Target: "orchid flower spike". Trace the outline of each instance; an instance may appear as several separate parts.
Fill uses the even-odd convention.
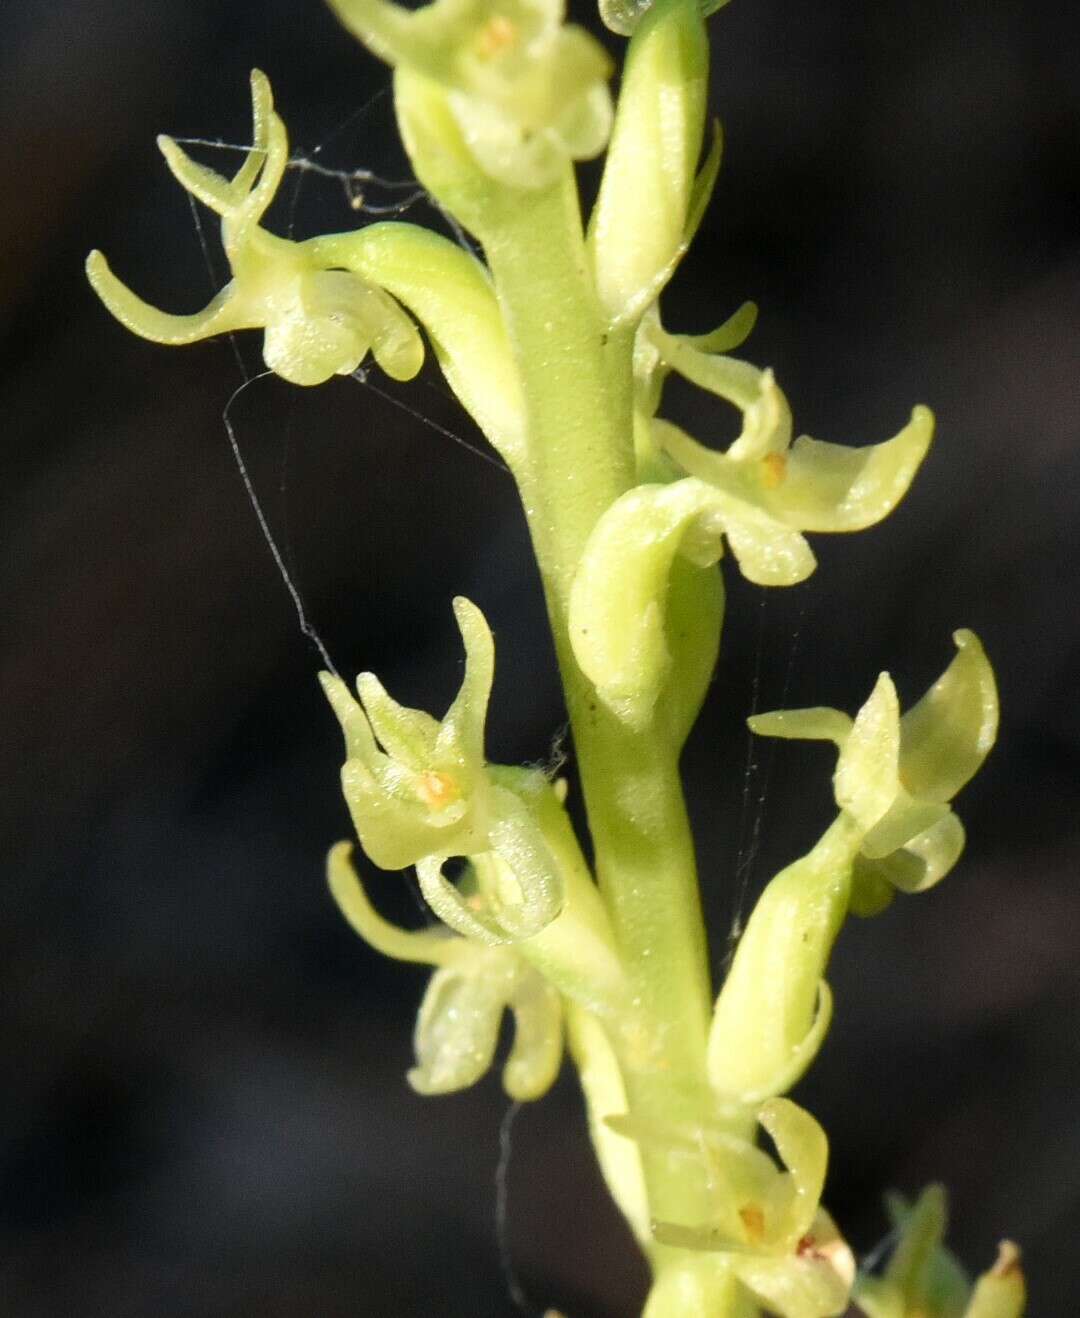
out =
[[[264,329],[264,358],[269,369],[296,385],[312,385],[355,371],[369,350],[388,375],[401,381],[415,376],[423,362],[423,344],[415,324],[384,290],[347,271],[320,266],[310,245],[276,237],[259,224],[276,192],[288,162],[287,130],[274,110],[269,80],[257,69],[252,74],[253,144],[238,172],[229,180],[192,160],[171,137],[161,136],[157,142],[173,175],[189,193],[221,217],[222,242],[232,270],[233,280],[200,312],[184,316],[165,313],[144,302],[115,277],[101,251],[91,252],[86,265],[89,281],[112,314],[130,331],[158,343],[179,346],[240,329]]]
[[[339,678],[323,672],[322,686],[346,736],[346,761],[342,770],[343,791],[364,850],[384,870],[416,865],[423,895],[442,921],[467,937],[493,944],[536,935],[558,915],[563,903],[561,868],[551,850],[529,798],[534,795],[530,772],[487,765],[484,755],[484,728],[494,669],[494,645],[488,625],[477,606],[459,596],[453,606],[466,651],[465,675],[459,693],[442,721],[393,701],[373,673],[359,675],[357,702]],[[457,856],[472,861],[461,884],[455,884],[444,874],[444,863]]]
[[[515,1039],[501,1077],[508,1096],[520,1102],[538,1098],[549,1089],[559,1070],[563,1047],[561,997],[513,947],[481,945],[443,929],[411,932],[396,928],[376,913],[351,863],[351,843],[340,843],[332,849],[327,865],[330,890],[349,923],[374,949],[397,959],[435,966],[419,1011],[414,1034],[416,1065],[408,1074],[409,1083],[421,1094],[443,1094],[469,1087],[485,1075],[493,1061],[503,1013],[509,1009],[514,1019]]]
[[[512,187],[533,188],[548,184],[568,160],[590,159],[602,150],[610,133],[612,110],[608,82],[613,64],[601,45],[580,27],[565,24],[563,0],[438,0],[414,11],[385,0],[330,0],[343,24],[386,62],[444,92],[451,115],[470,154],[488,176]]]
[[[894,891],[921,892],[939,881],[953,867],[964,846],[964,830],[948,804],[978,770],[995,742],[998,724],[998,700],[993,670],[976,635],[967,629],[953,633],[957,653],[949,667],[914,707],[901,717],[896,690],[889,675],[882,673],[871,695],[853,720],[839,710],[820,708],[774,712],[753,716],[748,722],[755,734],[788,738],[833,740],[840,751],[833,782],[838,806],[860,835],[851,908],[864,915],[886,906]]]

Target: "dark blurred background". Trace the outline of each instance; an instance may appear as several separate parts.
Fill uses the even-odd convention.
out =
[[[168,351],[127,336],[88,293],[80,266],[93,245],[151,302],[193,311],[212,289],[189,206],[155,152],[157,131],[247,141],[247,70],[267,69],[296,150],[330,167],[403,174],[385,71],[340,30],[318,1],[8,0],[0,20],[0,277],[3,771],[0,1200],[0,1312],[23,1318],[334,1318],[359,1315],[515,1315],[493,1227],[499,1125],[507,1106],[493,1077],[467,1095],[420,1101],[404,1084],[421,973],[381,961],[349,934],[323,889],[323,854],[349,828],[338,790],[339,735],[313,681],[318,664],[258,531],[227,444],[221,411],[242,378],[228,343]],[[686,766],[719,962],[745,877],[749,897],[827,821],[831,759],[822,748],[761,745],[748,762],[743,719],[755,704],[859,704],[884,666],[910,700],[945,666],[955,626],[978,629],[998,669],[1005,712],[999,749],[959,804],[970,838],[966,857],[941,888],[846,930],[833,965],[838,1018],[814,1075],[798,1092],[832,1132],[831,1205],[860,1250],[884,1234],[880,1192],[941,1178],[952,1188],[954,1246],[971,1268],[986,1266],[1006,1232],[1026,1249],[1035,1318],[1080,1312],[1075,1243],[1080,1228],[1078,779],[1080,728],[1076,511],[1080,498],[1080,27],[1073,9],[1047,0],[804,5],[738,0],[714,19],[714,106],[726,125],[727,157],[705,229],[666,303],[669,326],[704,330],[751,296],[763,312],[746,354],[776,368],[802,428],[821,438],[861,443],[893,435],[918,400],[937,410],[939,439],[911,496],[883,527],[843,542],[817,540],[821,569],[804,587],[770,594],[733,581],[724,655]],[[341,670],[375,669],[401,699],[442,711],[461,673],[448,599],[460,591],[480,602],[497,632],[499,669],[488,741],[493,759],[545,760],[564,720],[512,482],[427,423],[477,439],[431,373],[405,389],[372,375],[383,396],[346,379],[312,392],[260,380],[232,408],[236,434],[313,622]],[[570,1074],[550,1097],[517,1117],[508,1174],[507,1244],[529,1300],[590,1318],[634,1314],[644,1277],[593,1170]],[[337,180],[292,173],[273,221],[300,236],[362,224]],[[674,389],[671,407],[720,443],[733,419]],[[400,920],[420,919],[405,878],[374,876],[376,899]],[[251,373],[262,368],[254,335],[239,345]],[[220,281],[216,226],[203,217]]]

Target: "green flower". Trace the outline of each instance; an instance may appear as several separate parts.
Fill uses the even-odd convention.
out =
[[[675,618],[676,586],[690,568],[711,568],[729,546],[745,578],[765,586],[793,585],[809,576],[817,562],[802,532],[858,531],[884,518],[902,498],[929,446],[933,424],[929,410],[916,407],[909,425],[890,441],[859,449],[801,438],[792,443],[791,411],[772,374],[722,353],[746,338],[756,309],[748,303],[711,334],[695,337],[671,336],[662,329],[654,307],[642,320],[634,344],[634,429],[639,470],[647,479],[615,500],[592,529],[572,584],[568,627],[577,662],[612,712],[637,729],[649,724],[659,704],[685,704],[696,712],[696,698],[683,702],[683,691],[697,692],[712,663],[695,673],[685,654],[713,654],[714,642],[679,647],[678,636],[687,631],[688,617]],[[707,449],[671,423],[656,417],[664,381],[671,369],[742,409],[743,431],[724,454]],[[706,614],[699,585],[696,615]]]
[[[972,1286],[962,1268],[944,1244],[947,1217],[945,1192],[940,1185],[929,1185],[912,1206],[899,1195],[887,1195],[886,1204],[892,1227],[900,1236],[882,1276],[859,1275],[852,1297],[866,1318],[1021,1318],[1026,1296],[1018,1249],[1010,1241],[1002,1242],[997,1262]]]
[[[906,492],[930,445],[934,420],[928,408],[916,407],[909,424],[888,442],[857,448],[821,442],[804,436],[792,442],[791,410],[771,371],[704,348],[690,339],[665,333],[654,318],[642,328],[666,368],[735,405],[743,414],[742,432],[723,454],[705,447],[670,422],[654,420],[654,441],[687,476],[699,480],[711,493],[711,499],[700,494],[697,535],[714,540],[723,533],[745,577],[761,585],[792,585],[810,576],[817,562],[801,532],[850,532],[867,528],[888,516]]]
[[[717,1263],[727,1267],[778,1318],[827,1318],[845,1311],[855,1272],[853,1256],[820,1203],[828,1160],[828,1143],[823,1129],[810,1114],[786,1098],[773,1098],[759,1109],[758,1120],[774,1144],[786,1170],[781,1171],[767,1153],[748,1142],[716,1130],[685,1131],[672,1143],[672,1156],[695,1154],[711,1163],[715,1203],[715,1220],[701,1227],[657,1222],[653,1234],[660,1244],[718,1255]]]
[[[458,694],[441,723],[425,712],[404,707],[392,699],[372,673],[361,674],[357,682],[359,703],[339,678],[322,673],[322,685],[346,736],[346,761],[342,770],[343,791],[364,850],[381,869],[400,869],[415,864],[425,898],[445,924],[478,941],[494,943],[535,935],[555,918],[563,903],[562,876],[530,798],[536,795],[536,778],[550,794],[542,773],[487,765],[484,755],[484,727],[494,671],[494,646],[489,628],[478,608],[459,596],[453,605],[466,650],[465,676]],[[444,864],[453,857],[469,857],[472,863],[463,883],[455,885],[444,873]]]
[[[581,28],[565,24],[562,0],[437,0],[415,11],[381,0],[330,0],[344,24],[384,61],[440,89],[467,149],[486,175],[513,187],[534,188],[552,181],[567,160],[592,158],[602,150],[610,133],[612,110],[607,82],[613,66],[603,48]],[[408,95],[405,85],[399,82],[397,96]]]
[[[514,1019],[514,1041],[501,1078],[508,1096],[520,1102],[537,1098],[548,1090],[558,1073],[563,1050],[562,1005],[558,992],[511,946],[486,946],[441,930],[404,931],[386,922],[374,910],[351,864],[351,844],[342,842],[331,850],[327,874],[332,893],[349,923],[372,947],[390,957],[435,966],[422,1001],[414,1032],[415,1067],[408,1072],[409,1084],[421,1094],[444,1094],[471,1086],[487,1073],[493,1060],[503,1013],[508,1010]]]
[[[957,655],[946,672],[902,719],[892,681],[884,673],[854,720],[837,710],[821,708],[761,714],[748,721],[760,735],[833,740],[841,748],[834,782],[840,814],[811,851],[772,878],[755,906],[717,1000],[709,1035],[707,1056],[710,1085],[725,1101],[746,1104],[787,1091],[799,1078],[819,1050],[831,1021],[832,1000],[824,975],[836,937],[849,911],[868,916],[886,907],[897,889],[914,893],[932,886],[953,866],[963,847],[963,829],[948,803],[977,770],[994,742],[997,723],[997,699],[992,670],[974,633],[956,632]]]
[[[313,245],[282,240],[259,225],[278,187],[289,158],[285,126],[274,111],[269,81],[258,69],[252,73],[253,147],[231,181],[191,160],[170,137],[159,137],[158,144],[172,173],[187,191],[222,217],[222,241],[234,278],[200,313],[172,316],[145,303],[114,276],[101,252],[93,251],[86,262],[90,283],[114,316],[132,332],[156,342],[177,346],[240,329],[264,328],[264,358],[269,369],[298,386],[320,384],[335,374],[351,374],[370,350],[387,374],[401,381],[415,376],[423,362],[423,345],[415,325],[391,296],[353,273],[320,265]]]
[[[993,671],[974,632],[959,629],[953,636],[958,652],[947,670],[912,709],[901,717],[896,690],[889,675],[882,673],[870,697],[853,720],[838,710],[819,708],[761,714],[749,719],[750,728],[760,735],[834,741],[840,751],[833,781],[837,803],[860,836],[852,901],[857,913],[867,914],[886,905],[894,890],[921,892],[939,881],[953,867],[964,846],[964,830],[948,803],[976,773],[995,742],[998,723],[998,703]]]

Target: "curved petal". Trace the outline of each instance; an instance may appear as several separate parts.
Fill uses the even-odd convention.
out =
[[[522,975],[520,983],[509,1004],[514,1020],[514,1039],[502,1076],[504,1090],[515,1101],[532,1101],[546,1093],[557,1078],[563,1055],[562,1003],[558,992],[533,970]]]
[[[465,651],[465,673],[460,689],[449,709],[437,734],[436,745],[440,754],[452,753],[464,764],[480,765],[484,759],[484,733],[494,674],[494,642],[489,626],[480,609],[465,597],[459,596],[453,600],[453,608]]]
[[[759,1122],[773,1140],[782,1161],[788,1169],[793,1194],[785,1219],[774,1224],[781,1234],[770,1242],[781,1248],[794,1249],[802,1238],[809,1234],[818,1210],[824,1186],[828,1160],[828,1143],[824,1130],[811,1114],[789,1099],[776,1096],[764,1104],[758,1114]]]
[[[701,335],[681,335],[684,341],[701,352],[715,354],[728,353],[742,344],[752,331],[757,320],[758,310],[757,305],[750,300],[742,304],[730,317],[713,330]]]
[[[170,314],[153,307],[137,296],[113,274],[103,254],[96,250],[90,253],[86,262],[86,273],[92,287],[111,314],[128,330],[148,340],[171,346],[186,345],[218,334],[255,326],[259,322],[241,314],[241,301],[236,297],[234,285],[230,284],[212,299],[205,309],[193,314]]]
[[[270,121],[273,110],[272,90],[267,76],[260,69],[252,69],[249,79],[252,103],[252,148],[232,180],[233,187],[239,194],[248,194],[265,162],[269,143]]]
[[[455,954],[456,942],[442,930],[407,931],[392,924],[381,917],[370,902],[352,862],[352,843],[340,842],[330,850],[327,861],[327,881],[332,895],[345,919],[358,935],[375,950],[395,960],[440,966],[448,964]]]
[[[793,1253],[783,1256],[761,1254],[732,1257],[733,1268],[740,1281],[755,1293],[778,1318],[833,1318],[846,1312],[855,1274],[854,1256],[823,1208],[818,1214],[812,1232]]]
[[[469,1087],[483,1077],[493,1061],[502,1014],[517,974],[517,966],[495,959],[481,960],[483,949],[474,949],[473,963],[450,964],[437,970],[428,984],[414,1029],[414,1047],[418,1064],[408,1072],[407,1079],[416,1092],[427,1095],[448,1093]],[[479,966],[485,973],[476,973]]]
[[[494,946],[512,941],[510,937],[494,918],[483,909],[483,903],[475,898],[464,894],[443,874],[443,865],[452,857],[430,855],[417,859],[416,867],[420,888],[426,902],[443,923],[464,937],[478,943]]]
[[[157,138],[157,144],[171,173],[184,189],[194,197],[220,216],[224,217],[235,211],[241,199],[231,182],[207,167],[193,160],[172,137],[161,133]]]
[[[958,652],[945,672],[901,721],[900,771],[908,790],[926,800],[948,802],[979,769],[996,740],[998,724],[998,697],[992,668],[975,633],[962,628],[953,635]]]
[[[240,199],[236,220],[244,227],[257,224],[276,194],[288,163],[288,136],[283,122],[273,109],[273,100],[269,82],[265,75],[256,69],[251,76],[255,141],[262,154],[262,164],[253,187]],[[249,175],[242,169],[245,182]]]
[[[864,854],[856,858],[854,876],[860,892],[858,914],[874,914],[888,904],[890,888],[911,894],[925,891],[941,880],[955,864],[963,850],[965,839],[963,826],[951,809],[927,829],[906,841],[902,847],[877,858]]]
[[[932,413],[926,407],[916,407],[909,424],[892,439],[883,443],[859,448],[820,442],[805,436],[797,439],[788,454],[778,482],[765,496],[768,505],[777,517],[800,529],[813,532],[848,532],[863,529],[883,519],[901,501],[929,448],[934,426]]]

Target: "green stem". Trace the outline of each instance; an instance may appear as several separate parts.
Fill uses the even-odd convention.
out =
[[[641,1117],[661,1121],[701,1119],[705,1100],[704,1055],[711,997],[693,848],[674,753],[657,730],[631,731],[601,704],[574,660],[566,625],[570,586],[588,536],[602,513],[634,483],[631,395],[631,332],[610,335],[593,292],[574,185],[569,173],[560,186],[524,197],[520,206],[503,209],[497,225],[482,236],[522,382],[527,421],[524,459],[516,471],[544,586],[578,756],[598,876],[630,982],[632,1027],[614,1042],[624,1072],[630,1106]],[[687,1212],[685,1169],[646,1155],[650,1208],[657,1214]]]

